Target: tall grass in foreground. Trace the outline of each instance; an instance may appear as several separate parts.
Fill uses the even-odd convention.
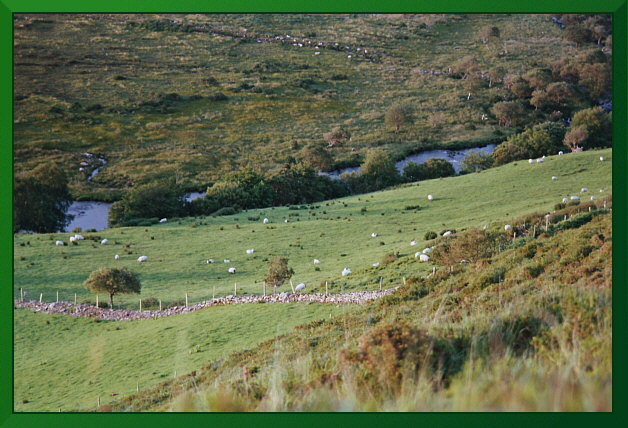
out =
[[[155,400],[150,393],[121,402],[112,410],[232,411],[612,411],[612,317],[611,266],[612,246],[611,215],[602,213],[577,224],[516,242],[510,248],[474,264],[440,272],[430,278],[413,278],[395,294],[359,311],[297,327],[290,333],[264,343],[249,352],[235,354],[193,377],[194,388],[170,382],[173,401]],[[486,281],[486,270],[503,267],[503,275],[498,282]]]

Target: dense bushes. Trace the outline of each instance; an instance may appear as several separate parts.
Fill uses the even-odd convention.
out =
[[[502,165],[517,160],[540,157],[546,155],[556,154],[558,151],[566,149],[562,141],[565,133],[565,129],[563,125],[552,122],[547,122],[527,129],[521,133],[510,136],[505,142],[496,147],[492,155],[495,165]]]
[[[169,217],[177,217],[185,214],[183,197],[174,182],[165,181],[146,184],[133,189],[124,195],[122,199],[112,205],[109,215],[109,222],[110,226],[116,226],[126,224],[130,221],[141,219],[145,219]]]

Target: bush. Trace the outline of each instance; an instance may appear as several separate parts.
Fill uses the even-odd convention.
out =
[[[235,208],[230,206],[226,207],[223,207],[216,211],[211,215],[215,216],[225,216],[237,214],[240,211]]]
[[[433,231],[430,231],[425,233],[424,238],[426,240],[430,240],[435,239],[438,237],[437,233]]]
[[[486,272],[479,277],[477,281],[478,285],[482,288],[487,287],[488,285],[500,283],[505,279],[506,269],[502,267],[495,267]]]

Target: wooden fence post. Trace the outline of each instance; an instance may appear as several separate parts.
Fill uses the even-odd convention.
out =
[[[139,299],[139,312],[142,312],[142,301],[143,300]]]
[[[39,303],[42,303],[43,293],[40,293]]]
[[[237,282],[235,282],[234,285],[234,297],[237,297]]]
[[[185,305],[187,308],[188,304],[188,293],[185,293]]]
[[[96,306],[98,309],[99,305],[99,302],[98,293],[96,296]]]
[[[162,309],[162,302],[160,298],[159,300],[159,311],[163,310]]]
[[[293,295],[295,292],[295,290],[294,289],[292,280],[290,280],[290,283]]]
[[[77,302],[77,295],[78,294],[74,293],[74,303],[76,306]]]
[[[328,293],[328,281],[325,281],[325,295],[329,294]]]
[[[23,301],[24,299],[23,296],[23,288],[20,288],[20,301],[24,302]]]
[[[266,296],[266,284],[264,280],[263,283],[263,296]]]
[[[57,289],[56,294],[56,301],[58,304],[59,300],[59,293]]]
[[[379,285],[379,289],[381,292],[382,288],[383,277],[380,277]]]
[[[212,299],[216,298],[215,297],[215,285],[213,285]]]

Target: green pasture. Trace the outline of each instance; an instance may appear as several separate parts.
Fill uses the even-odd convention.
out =
[[[379,275],[385,266],[372,267],[388,254],[411,255],[431,244],[423,239],[425,233],[482,226],[497,221],[507,223],[522,215],[537,211],[550,212],[565,196],[580,195],[583,200],[612,194],[611,166],[611,149],[547,157],[542,164],[521,161],[478,173],[411,184],[396,189],[351,197],[306,206],[251,210],[230,216],[176,219],[150,227],[116,228],[83,235],[99,239],[80,241],[78,245],[54,246],[58,238],[68,244],[71,233],[39,234],[19,234],[14,236],[14,297],[19,298],[21,288],[29,300],[55,301],[57,292],[60,300],[73,300],[94,302],[95,298],[82,285],[91,272],[101,267],[125,266],[139,274],[142,285],[141,295],[119,295],[113,300],[117,307],[138,308],[140,298],[156,298],[166,304],[184,300],[187,292],[190,303],[234,293],[237,282],[237,294],[262,294],[267,261],[277,256],[286,257],[294,270],[293,285],[304,282],[309,292],[324,291],[326,280],[329,292],[379,288],[380,277],[384,288],[400,285],[410,269],[425,272],[432,270],[430,263],[402,264]],[[345,266],[353,271],[351,275],[342,278],[341,273]],[[149,256],[147,263],[138,263],[137,258],[143,255]],[[290,284],[285,284],[277,291],[290,291]],[[236,274],[227,273],[229,267],[236,267]],[[110,241],[106,246],[99,243],[104,237]],[[589,193],[579,194],[582,187],[589,188]],[[433,201],[426,200],[429,193],[435,197]],[[321,265],[314,265],[313,259],[320,259]],[[265,217],[271,221],[266,226],[262,222]],[[255,249],[254,254],[247,254],[246,249]],[[106,295],[99,295],[101,302],[106,300]],[[114,254],[120,254],[120,260],[114,260]],[[409,245],[412,240],[418,241],[416,246]],[[214,258],[215,264],[205,263]]]
[[[14,309],[14,411],[68,411],[93,408],[99,400],[104,404],[136,392],[137,388],[143,390],[175,376],[181,376],[234,352],[250,349],[264,341],[289,332],[294,326],[340,314],[352,308],[348,306],[283,304],[253,304],[217,307],[165,318],[136,321],[103,321],[59,315],[41,314],[22,309]]]

